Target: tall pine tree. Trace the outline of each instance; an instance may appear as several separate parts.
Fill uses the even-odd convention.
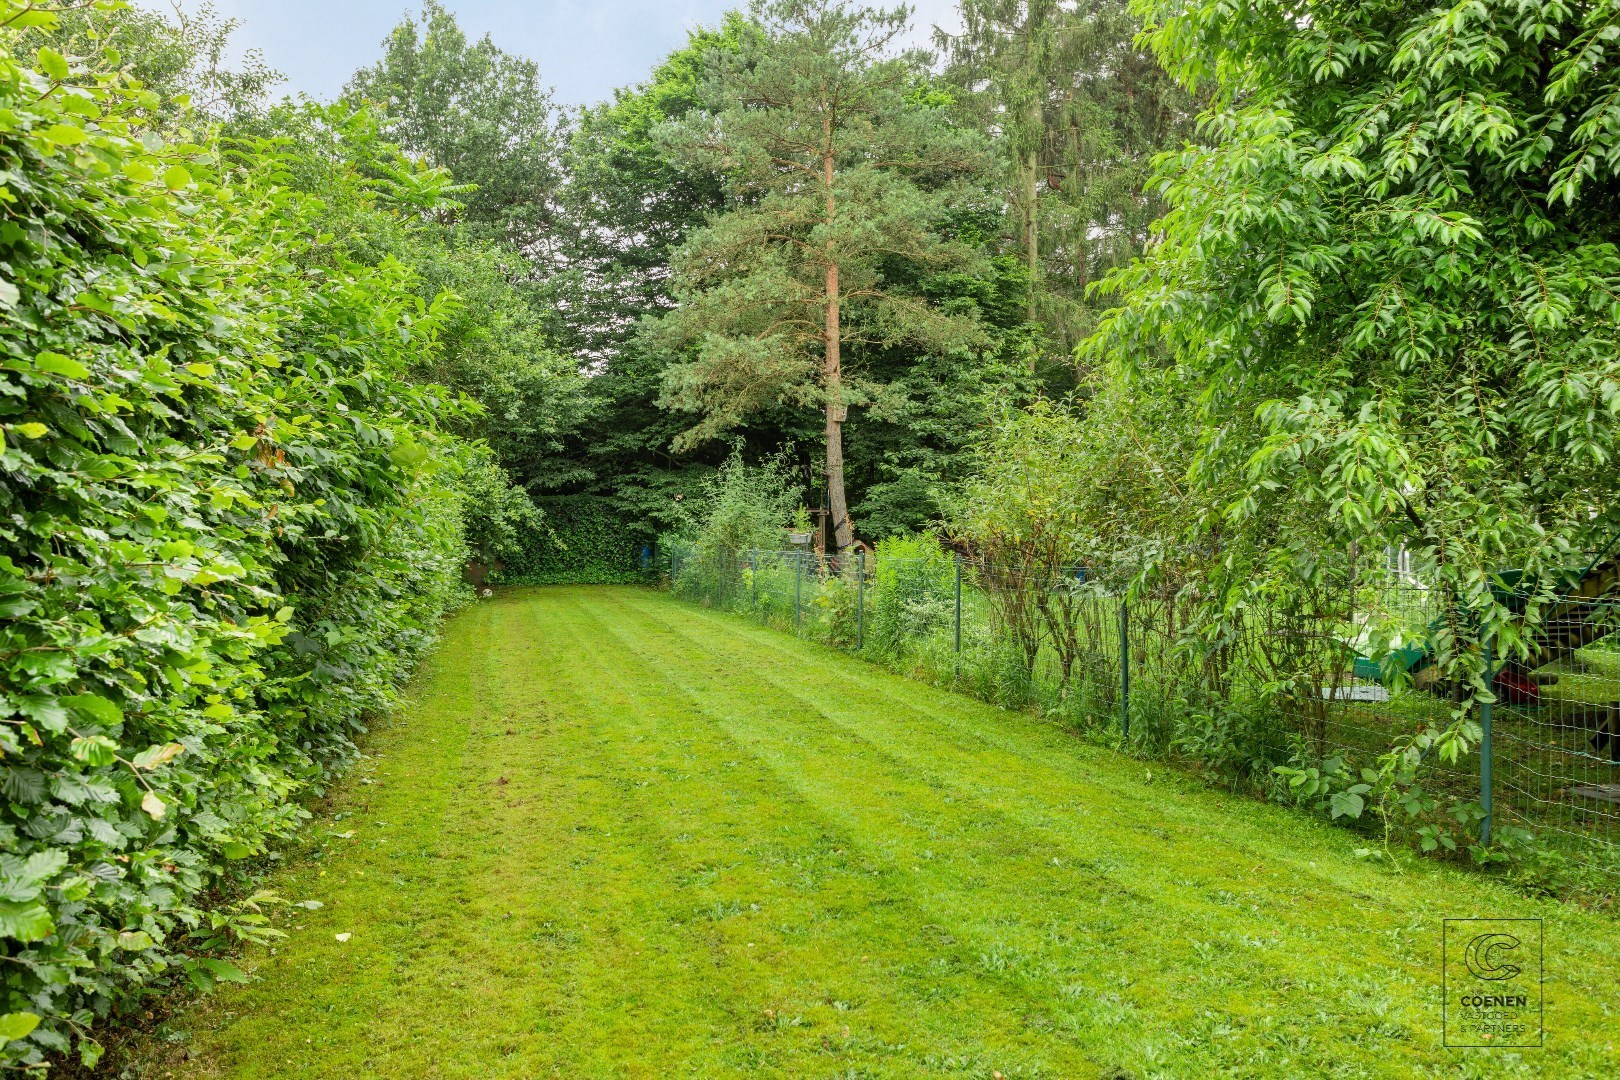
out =
[[[662,136],[676,153],[711,165],[726,178],[731,207],[689,238],[675,260],[675,309],[654,323],[654,338],[681,357],[667,372],[664,401],[702,416],[677,442],[687,447],[743,424],[749,416],[782,402],[820,409],[824,416],[826,486],[836,544],[841,551],[855,540],[845,491],[842,430],[850,405],[867,404],[880,389],[852,366],[862,348],[904,344],[925,349],[958,348],[981,339],[976,319],[946,311],[900,281],[970,263],[977,252],[943,233],[952,189],[985,168],[982,140],[952,121],[950,97],[929,89],[925,54],[891,52],[907,25],[907,10],[879,11],[839,0],[771,0],[755,4],[738,50],[713,54],[714,67],[701,92],[705,108],[665,128]]]

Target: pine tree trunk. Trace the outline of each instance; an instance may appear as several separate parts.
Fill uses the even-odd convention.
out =
[[[842,424],[847,414],[841,391],[841,337],[838,268],[835,263],[829,265],[826,272],[826,322],[824,384],[827,394],[825,435],[826,445],[826,475],[830,510],[833,522],[836,550],[841,553],[853,545],[853,532],[848,513],[845,489],[842,438]]]
[[[825,449],[827,490],[837,552],[842,553],[853,545],[854,539],[846,502],[842,439],[842,424],[848,414],[841,388],[841,335],[839,266],[829,250],[825,281],[825,311],[823,384],[826,395]],[[830,225],[837,211],[833,192],[834,160],[831,152],[831,119],[827,123],[828,152],[823,160],[826,189],[826,219]]]
[[[1041,275],[1038,218],[1039,153],[1045,136],[1044,84],[1038,79],[1024,107],[1023,126],[1026,149],[1019,159],[1020,200],[1023,205],[1023,244],[1028,276],[1027,321],[1034,323],[1037,318],[1037,304]],[[1025,36],[1025,60],[1030,66],[1032,75],[1038,75],[1041,69],[1036,40],[1037,23],[1044,23],[1048,13],[1045,7],[1032,2],[1027,6],[1022,30]],[[1035,357],[1032,352],[1030,360],[1031,374],[1035,368]]]
[[[1023,205],[1023,235],[1022,239],[1028,278],[1028,294],[1025,319],[1032,324],[1038,321],[1038,296],[1041,286],[1041,269],[1038,218],[1038,143],[1021,157],[1019,167],[1020,201]],[[1032,350],[1029,356],[1028,370],[1032,376],[1037,371],[1037,352]],[[1031,111],[1033,120],[1038,123],[1042,114],[1038,103]]]
[[[1032,148],[1025,155],[1021,170],[1022,189],[1022,200],[1024,204],[1023,241],[1029,280],[1029,293],[1027,311],[1029,321],[1036,321],[1036,294],[1039,287],[1041,270],[1039,252],[1038,219],[1038,151]]]

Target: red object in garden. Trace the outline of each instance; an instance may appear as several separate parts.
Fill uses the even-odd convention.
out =
[[[1501,701],[1514,705],[1540,705],[1541,687],[1525,676],[1512,671],[1502,671],[1497,674],[1493,683],[1493,691]]]

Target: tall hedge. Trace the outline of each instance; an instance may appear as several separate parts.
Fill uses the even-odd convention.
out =
[[[643,525],[625,521],[602,501],[589,496],[565,496],[538,499],[543,518],[537,525],[524,528],[510,548],[502,553],[504,565],[497,578],[507,584],[622,584],[648,581],[652,576],[650,565],[643,565],[643,549],[650,549],[654,540]]]
[[[18,29],[50,17],[14,0],[0,0],[0,780],[0,1067],[28,1066],[70,1049],[95,1062],[90,1026],[141,985],[240,977],[212,952],[227,935],[207,929],[200,901],[304,816],[292,796],[321,782],[348,754],[366,712],[384,705],[460,591],[456,578],[464,555],[455,497],[441,479],[456,448],[432,429],[456,405],[403,376],[411,356],[432,347],[443,306],[418,302],[403,267],[353,265],[312,229],[316,206],[277,187],[274,147],[246,147],[230,158],[200,146],[163,146],[133,120],[156,103],[119,77],[83,72],[49,48],[25,59],[10,55]],[[254,918],[238,918],[225,928],[256,934]]]

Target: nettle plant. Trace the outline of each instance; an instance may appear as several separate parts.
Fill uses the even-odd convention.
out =
[[[701,495],[704,514],[696,532],[697,548],[701,557],[712,558],[717,551],[730,555],[753,550],[777,550],[783,545],[783,530],[791,520],[796,523],[795,511],[801,496],[801,488],[794,479],[790,461],[785,455],[752,466],[745,462],[738,447],[704,483]],[[802,509],[797,513],[808,520]]]
[[[24,59],[10,54],[19,30],[47,25],[54,16],[14,0],[0,0],[0,860],[0,929],[7,962],[0,976],[0,1067],[42,1066],[50,1053],[77,1050],[88,1065],[101,1054],[88,1029],[143,986],[241,977],[217,952],[235,939],[265,939],[264,895],[205,913],[203,900],[239,877],[239,862],[291,833],[305,814],[293,800],[350,755],[366,710],[384,704],[458,591],[456,572],[465,555],[455,503],[436,466],[452,449],[433,424],[460,408],[436,389],[403,378],[411,354],[430,349],[445,306],[418,301],[403,267],[355,265],[314,232],[317,205],[274,185],[276,147],[243,146],[227,161],[206,146],[166,145],[132,118],[156,113],[154,97],[120,75],[97,73],[47,47]]]

